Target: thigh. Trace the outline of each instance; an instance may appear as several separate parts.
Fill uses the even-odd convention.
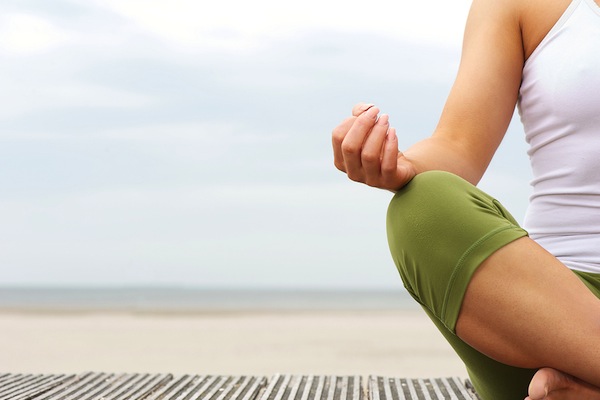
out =
[[[535,370],[510,366],[493,360],[467,344],[456,335],[455,329],[462,302],[470,279],[480,264],[495,251],[509,243],[527,235],[510,214],[493,198],[457,176],[445,172],[433,171],[419,175],[394,197],[388,210],[387,223],[388,239],[392,256],[407,290],[418,301],[446,339],[466,365],[470,378],[482,399],[504,400],[523,399],[527,394],[527,388]]]
[[[569,270],[557,259],[531,240],[497,201],[458,177],[447,173],[433,172],[419,175],[403,190],[397,194],[390,205],[387,223],[389,245],[395,262],[407,289],[422,306],[465,363],[478,393],[485,399],[517,399],[526,396],[528,383],[535,370],[526,368],[552,367],[600,388],[600,338],[595,334],[600,328],[600,322],[596,316],[600,314],[600,275]]]
[[[433,314],[427,308],[425,311],[457,354],[465,364],[470,379],[480,398],[484,400],[521,400],[527,396],[529,384],[537,369],[529,369],[516,367],[499,362],[483,354],[472,347],[459,338],[456,334],[452,332]]]
[[[527,235],[510,214],[493,198],[458,176],[443,171],[430,171],[418,175],[393,198],[388,209],[387,220],[387,234],[391,254],[406,288],[412,296],[438,318],[450,331],[454,332],[465,291],[473,275],[481,263],[500,248],[511,242]]]

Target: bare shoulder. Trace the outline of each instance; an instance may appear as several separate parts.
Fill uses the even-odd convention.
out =
[[[462,174],[474,183],[481,177],[505,134],[514,112],[523,76],[523,67],[526,60],[560,18],[573,0],[473,0],[466,25],[460,67],[454,84],[433,137],[440,138],[456,147],[460,147],[460,152],[469,173]]]
[[[573,0],[517,0],[519,4],[520,24],[522,35],[524,54],[526,60],[529,57],[556,23],[564,13]]]
[[[475,20],[474,25],[479,21],[484,25],[495,24],[501,28],[505,38],[515,44],[517,41],[522,52],[523,59],[527,59],[557,22],[573,0],[473,0],[471,11],[471,19]]]

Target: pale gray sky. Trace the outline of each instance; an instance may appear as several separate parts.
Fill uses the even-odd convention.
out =
[[[403,148],[432,132],[458,65],[462,32],[469,1],[333,1],[311,0],[291,3],[272,0],[206,2],[202,1],[60,0],[5,0],[0,10],[0,284],[96,285],[149,284],[250,287],[397,287],[401,284],[387,251],[384,217],[391,194],[352,183],[334,169],[330,152],[330,132],[358,101],[374,102],[390,116]],[[523,136],[517,120],[481,186],[501,199],[521,221],[526,206],[529,176]]]

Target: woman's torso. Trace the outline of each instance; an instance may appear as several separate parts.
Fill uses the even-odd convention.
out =
[[[560,1],[537,4],[523,13],[523,45],[526,59],[519,99],[519,110],[525,130],[533,173],[533,191],[525,223],[531,237],[571,268],[600,273],[600,6],[593,0]]]

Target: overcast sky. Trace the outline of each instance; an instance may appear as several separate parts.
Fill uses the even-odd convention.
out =
[[[279,287],[370,288],[402,286],[387,249],[384,214],[392,194],[350,182],[332,166],[330,132],[358,101],[373,102],[390,115],[403,148],[432,132],[459,64],[462,33],[469,5],[467,0],[394,1],[305,0],[301,2],[224,0],[220,1],[164,0],[3,0],[0,11],[0,283],[48,285],[179,285],[221,287]],[[517,119],[481,186],[500,199],[522,221],[529,193],[526,145]]]

